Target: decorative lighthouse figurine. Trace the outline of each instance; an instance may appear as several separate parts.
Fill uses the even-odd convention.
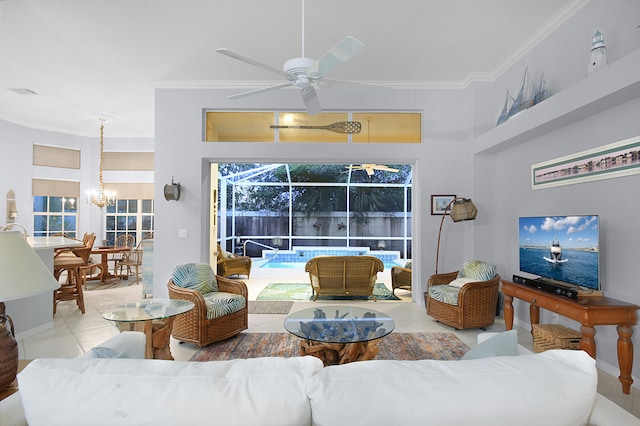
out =
[[[604,34],[597,30],[592,39],[591,60],[588,69],[588,75],[592,75],[607,65],[606,50],[604,39]]]

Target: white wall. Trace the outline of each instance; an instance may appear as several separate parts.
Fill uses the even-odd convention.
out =
[[[414,258],[421,260],[413,264],[419,285],[414,290],[414,299],[421,303],[426,278],[434,271],[436,236],[441,216],[430,216],[430,194],[454,194],[465,195],[465,186],[470,186],[462,173],[450,173],[451,166],[463,161],[464,140],[470,135],[471,124],[469,120],[472,103],[464,91],[410,91],[392,90],[384,92],[384,97],[354,97],[321,91],[319,95],[326,111],[338,107],[360,110],[423,110],[423,144],[333,144],[311,143],[300,144],[272,143],[203,143],[203,109],[281,109],[299,110],[303,105],[296,90],[288,90],[233,101],[225,99],[229,91],[211,89],[205,90],[157,89],[156,94],[156,214],[154,286],[154,296],[167,295],[166,284],[175,265],[188,262],[207,262],[209,255],[208,211],[209,205],[208,162],[318,162],[341,163],[377,162],[391,164],[398,162],[414,163]],[[441,270],[455,270],[465,257],[464,232],[468,225],[447,226],[444,234],[441,252]],[[183,194],[178,202],[165,202],[162,196],[162,185],[171,181],[171,176],[182,185]],[[179,229],[187,229],[188,238],[178,238]]]
[[[635,29],[640,15],[640,2],[618,1],[592,1],[576,16],[493,85],[486,85],[478,89],[489,96],[492,87],[502,87],[507,77],[511,78],[514,88],[525,65],[534,64],[547,74],[549,68],[560,89],[550,99],[497,127],[478,134],[471,142],[474,166],[473,179],[475,197],[490,204],[490,215],[474,224],[474,252],[476,256],[493,259],[506,280],[519,273],[518,244],[518,216],[596,214],[600,216],[600,249],[602,289],[608,297],[640,305],[640,294],[637,290],[637,221],[640,204],[636,196],[640,182],[639,175],[537,190],[531,190],[531,165],[640,135],[640,30]],[[589,56],[587,52],[576,54],[579,42],[587,45],[592,33],[599,28],[607,35],[609,66],[588,78],[585,69]],[[597,327],[596,340],[599,367],[615,376],[619,374],[616,348],[617,336],[615,326]],[[515,301],[516,324],[529,328],[529,311],[527,303]],[[562,317],[556,318],[549,312],[541,310],[541,322],[558,322],[579,330],[579,324]],[[490,127],[480,101],[476,99],[475,129]],[[640,343],[636,325],[632,342],[637,348]],[[637,350],[634,356],[637,377],[640,355]]]
[[[0,157],[0,227],[6,223],[6,194],[11,188],[15,192],[18,215],[15,221],[25,226],[29,235],[33,235],[33,211],[32,178],[58,179],[80,181],[80,201],[78,205],[78,235],[82,236],[85,232],[95,232],[99,242],[104,234],[104,226],[103,212],[96,207],[87,205],[84,201],[84,193],[91,188],[98,188],[99,146],[98,125],[95,138],[90,138],[27,128],[0,120],[0,147],[3,154]],[[81,170],[73,170],[33,166],[33,144],[37,144],[67,148],[79,149],[81,153]],[[23,301],[7,302],[7,310],[14,320],[16,332],[24,337],[24,332],[35,332],[52,325],[51,311],[48,315],[38,315],[39,309],[24,309],[30,304]],[[153,151],[153,140],[148,138],[123,138],[115,139],[105,136],[105,151]],[[122,178],[122,172],[113,172],[115,181]],[[153,173],[147,173],[144,177],[153,182]]]

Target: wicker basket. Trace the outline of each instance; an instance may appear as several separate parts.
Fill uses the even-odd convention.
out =
[[[581,337],[580,332],[574,330],[558,324],[533,324],[533,334],[534,352],[541,352],[552,349],[580,349]]]

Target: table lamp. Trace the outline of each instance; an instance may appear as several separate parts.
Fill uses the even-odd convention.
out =
[[[440,243],[442,230],[445,218],[447,215],[447,211],[451,210],[450,215],[453,222],[457,222],[471,220],[475,220],[478,211],[476,207],[470,199],[458,197],[456,197],[445,207],[443,216],[440,225],[438,237],[436,259],[435,273],[438,274],[438,266]]]
[[[4,389],[14,381],[17,373],[18,361],[18,349],[12,320],[5,312],[5,302],[33,296],[50,291],[53,299],[53,291],[61,287],[51,272],[27,242],[20,232],[10,231],[0,232],[0,390]]]

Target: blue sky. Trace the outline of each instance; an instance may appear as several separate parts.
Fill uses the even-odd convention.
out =
[[[598,216],[554,216],[532,217],[521,217],[519,220],[519,245],[538,246],[550,246],[552,239],[558,239],[563,248],[571,248],[598,247],[598,227],[599,221]]]

